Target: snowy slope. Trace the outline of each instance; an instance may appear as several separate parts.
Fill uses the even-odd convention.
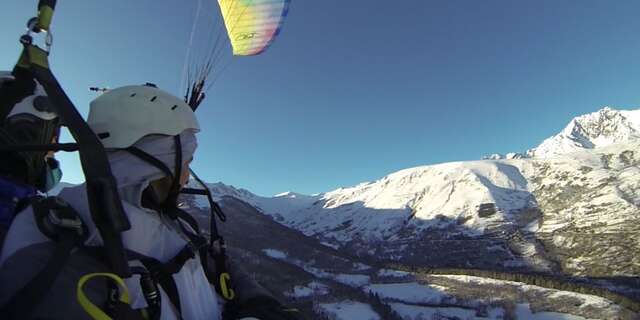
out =
[[[424,230],[435,227],[443,228],[463,221],[469,235],[482,234],[489,225],[513,220],[513,212],[534,205],[532,195],[528,192],[527,181],[519,172],[517,168],[505,163],[486,161],[461,162],[419,167],[400,171],[373,182],[336,190],[316,196],[303,196],[290,193],[268,198],[238,193],[236,189],[215,184],[212,189],[222,195],[233,196],[251,204],[265,213],[273,216],[277,220],[311,235],[320,234],[324,237],[342,242],[350,241],[355,234],[365,235],[378,239],[393,237],[400,230],[411,224],[419,230]],[[490,217],[482,218],[477,216],[478,206],[482,203],[495,203],[498,211]],[[350,227],[342,228],[348,220]]]
[[[244,189],[238,189],[232,186],[219,183],[206,184],[212,193],[217,200],[225,196],[230,196],[248,203],[262,212],[277,217],[280,222],[283,219],[279,216],[282,214],[288,215],[301,210],[310,206],[315,202],[321,199],[321,195],[313,196],[304,195],[291,192],[287,192],[279,194],[273,197],[262,197],[254,194]],[[205,198],[201,196],[196,203],[203,208],[210,206]],[[189,187],[200,188],[200,185],[191,181]]]
[[[640,250],[640,244],[627,235],[638,234],[640,226],[640,110],[622,111],[606,108],[597,112],[576,118],[559,134],[546,140],[532,152],[535,158],[511,157],[506,160],[490,160],[446,163],[401,170],[375,181],[311,196],[287,193],[271,197],[262,197],[219,183],[210,186],[218,196],[231,196],[246,202],[283,224],[319,239],[332,247],[349,249],[357,254],[428,265],[479,267],[510,267],[562,271],[578,274],[619,275],[640,274],[640,259],[629,253],[631,249]],[[446,252],[458,252],[454,256]]]
[[[605,107],[599,111],[574,118],[569,123],[561,132],[545,140],[538,146],[523,153],[491,154],[483,157],[484,160],[492,160],[519,159],[536,157],[537,158],[548,158],[585,149],[591,149],[607,146],[611,144],[633,140],[640,139],[640,109],[632,110],[617,110],[609,107]]]
[[[640,252],[640,243],[635,238],[640,232],[640,140],[616,143],[605,147],[583,150],[542,160],[531,161],[530,171],[523,170],[531,182],[532,191],[544,213],[535,235],[545,244],[546,248],[557,256],[563,270],[575,274],[601,276],[622,275],[637,276],[640,272],[640,256],[633,252]]]
[[[299,229],[308,234],[321,234],[326,238],[347,242],[358,236],[365,235],[373,240],[392,239],[397,238],[401,230],[411,225],[417,232],[431,228],[445,228],[452,224],[463,224],[466,228],[464,233],[472,235],[482,234],[489,225],[512,220],[512,211],[531,205],[532,197],[527,190],[527,182],[514,167],[500,163],[479,161],[450,163],[409,169],[397,172],[374,182],[324,193],[316,204],[297,212],[288,212],[284,214],[286,223]],[[497,213],[487,218],[477,217],[477,206],[482,203],[495,203],[498,209]]]

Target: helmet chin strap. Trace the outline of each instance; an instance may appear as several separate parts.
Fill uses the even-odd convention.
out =
[[[172,185],[169,192],[168,196],[164,204],[166,211],[169,212],[169,209],[177,208],[177,202],[181,187],[180,180],[181,180],[183,163],[182,154],[182,146],[181,142],[180,135],[175,135],[174,137],[175,151],[176,149],[175,158],[175,174],[173,178]]]
[[[139,148],[132,146],[124,149],[140,159],[156,167],[165,173],[167,177],[172,178],[172,183],[169,189],[167,196],[162,203],[158,203],[161,209],[168,213],[170,213],[173,209],[177,208],[177,200],[182,186],[180,184],[180,178],[182,174],[182,147],[180,135],[176,135],[174,138],[175,149],[176,151],[175,155],[174,172],[171,171],[167,165],[153,156]]]

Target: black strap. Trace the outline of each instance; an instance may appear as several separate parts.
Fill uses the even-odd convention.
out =
[[[126,249],[127,257],[131,260],[139,260],[144,266],[154,282],[160,285],[178,312],[180,319],[181,307],[180,299],[176,283],[172,275],[180,271],[182,267],[188,260],[189,254],[184,252],[185,249],[181,250],[176,256],[167,263],[163,263],[156,259],[128,249]],[[93,247],[83,247],[83,251],[101,261],[105,261],[104,247]],[[160,316],[160,309],[155,313]],[[135,272],[136,268],[130,268]]]
[[[181,312],[181,304],[178,290],[172,273],[165,273],[164,268],[164,264],[154,258],[148,257],[139,257],[135,259],[140,261],[145,267],[148,271],[153,281],[160,285],[167,295],[170,301],[174,305],[179,315]]]
[[[179,134],[174,136],[175,151],[174,176],[167,200],[165,204],[166,209],[177,207],[177,202],[181,187],[180,180],[181,179],[183,162],[182,155],[182,147],[180,135]]]
[[[134,146],[127,147],[125,150],[131,153],[142,160],[147,162],[161,170],[169,177],[173,177],[172,171],[161,161],[144,151]]]
[[[179,316],[181,317],[181,303],[179,293],[174,279],[172,275],[158,275],[152,279],[160,285],[167,295],[170,301],[176,309]],[[152,268],[151,261],[141,261],[145,266],[148,269]]]
[[[205,274],[210,284],[214,285],[215,289],[219,294],[224,296],[222,292],[220,275],[224,273],[228,274],[228,270],[226,260],[226,246],[223,238],[218,235],[217,238],[213,238],[213,234],[208,247],[206,239],[199,234],[193,234],[187,230],[180,224],[183,233],[189,237],[192,245],[192,249],[197,249]],[[193,217],[183,210],[176,208],[173,212],[182,220],[186,221],[190,225],[193,230],[199,230],[196,220]],[[209,266],[209,256],[211,256],[215,264],[215,274]]]
[[[177,206],[177,199],[179,195],[181,187],[180,183],[180,179],[182,172],[182,147],[180,135],[175,135],[174,137],[175,151],[175,155],[174,172],[164,163],[148,153],[136,147],[132,146],[124,149],[144,161],[145,161],[163,171],[168,177],[172,177],[172,183],[166,199],[163,204],[161,204],[164,210],[169,210]]]
[[[25,44],[23,56],[16,69],[28,67],[42,86],[56,108],[57,113],[63,124],[67,126],[73,137],[78,142],[81,164],[86,180],[87,197],[92,218],[104,242],[109,264],[115,273],[123,278],[127,278],[131,275],[120,233],[131,228],[130,223],[124,212],[116,186],[116,181],[111,172],[111,168],[103,146],[97,137],[77,110],[48,67],[47,53],[31,44]],[[20,63],[27,61],[26,65]]]
[[[57,151],[73,152],[78,151],[79,147],[77,143],[56,143],[34,144],[21,144],[17,145],[16,143],[9,140],[9,134],[5,132],[1,127],[0,129],[0,139],[5,139],[1,142],[9,141],[9,143],[4,144],[0,146],[0,152],[10,151],[21,152],[47,151],[52,151],[59,152]]]
[[[170,216],[177,221],[182,231],[190,240],[190,244],[183,249],[171,260],[159,268],[164,269],[164,274],[171,273],[177,273],[188,260],[187,257],[190,259],[194,258],[194,253],[197,252],[202,266],[209,283],[213,285],[218,293],[224,297],[220,283],[221,280],[220,275],[228,272],[226,260],[226,248],[223,237],[219,237],[211,240],[218,244],[207,246],[208,241],[200,234],[199,227],[196,220],[187,212],[178,208],[174,208],[171,212]],[[215,271],[209,267],[209,256],[213,259],[216,266]],[[187,229],[182,225],[181,221],[186,222],[195,233]]]
[[[199,235],[200,235],[200,228],[198,223],[196,219],[191,215],[185,211],[179,208],[176,207],[172,208],[164,212],[173,220],[179,219],[187,223],[193,231],[195,233]],[[187,230],[182,230],[185,231]]]
[[[186,222],[196,233],[196,235],[190,231],[185,229],[183,225],[178,221],[180,227],[183,233],[190,239],[190,243],[192,250],[197,251],[199,256],[201,265],[210,284],[213,284],[217,291],[221,292],[218,284],[219,280],[217,275],[213,273],[209,265],[207,239],[201,235],[198,223],[190,214],[185,211],[175,207],[171,212],[177,218]],[[216,260],[217,268],[221,267]],[[223,259],[222,264],[226,265]],[[215,269],[220,270],[222,269]]]
[[[226,222],[226,216],[222,210],[219,206],[214,200],[210,190],[201,178],[192,170],[190,170],[190,173],[198,183],[203,189],[202,190],[196,189],[187,188],[183,188],[183,193],[188,193],[202,195],[206,195],[212,211],[213,214],[214,212],[222,222]],[[216,222],[212,220],[211,233],[214,234],[213,229],[215,229],[215,234],[218,235],[217,229]],[[211,218],[213,219],[216,217],[212,215]]]
[[[219,205],[213,200],[213,197],[209,189],[203,181],[191,169],[191,174],[202,187],[210,205],[211,214],[210,215],[210,225],[209,229],[210,233],[210,240],[207,252],[201,252],[201,259],[205,268],[205,273],[211,284],[213,284],[217,292],[222,296],[224,296],[220,282],[222,280],[220,276],[225,273],[229,275],[227,264],[226,245],[224,238],[220,235],[217,227],[216,216],[223,222],[226,222],[226,217]],[[207,256],[211,256],[215,264],[215,275],[208,266],[208,261]]]
[[[224,297],[220,283],[222,274],[229,274],[227,264],[226,245],[224,239],[218,232],[216,220],[216,215],[224,222],[226,217],[218,204],[214,201],[210,191],[202,180],[191,170],[191,174],[204,189],[203,190],[191,189],[183,190],[183,193],[198,194],[202,194],[206,195],[210,205],[211,214],[210,215],[210,235],[209,246],[204,250],[201,249],[199,253],[202,265],[205,271],[205,274],[211,284],[215,287],[217,292]],[[187,222],[192,220],[191,227],[199,232],[199,228],[194,218],[190,215],[179,208],[175,208],[172,214],[179,217]],[[215,263],[215,274],[209,266],[209,255]]]
[[[195,257],[194,251],[191,246],[187,245],[175,256],[167,262],[163,263],[154,258],[141,256],[137,257],[148,270],[153,280],[161,286],[178,312],[181,313],[181,305],[179,293],[174,279],[172,275],[180,272],[186,262]]]

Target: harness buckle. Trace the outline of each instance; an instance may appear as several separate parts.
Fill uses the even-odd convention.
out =
[[[67,230],[76,234],[79,240],[84,240],[88,234],[88,230],[76,211],[68,203],[62,199],[57,197],[50,197],[46,198],[36,197],[32,202],[36,216],[36,221],[41,232],[53,239],[58,239],[60,231]]]
[[[61,216],[60,211],[54,209],[49,210],[48,219],[51,224],[57,227],[74,230],[79,235],[83,235],[83,223],[78,216],[74,216],[70,218]]]
[[[45,52],[49,53],[51,52],[51,48],[53,44],[53,35],[49,25],[49,27],[47,30],[41,29],[40,24],[40,19],[37,17],[32,17],[27,23],[27,29],[25,33],[21,36],[20,41],[23,45],[33,45],[33,34],[45,32],[44,39],[44,43],[46,48]]]

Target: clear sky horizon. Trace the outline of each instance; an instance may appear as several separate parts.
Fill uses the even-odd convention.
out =
[[[639,1],[515,1],[409,0],[401,1],[341,0],[305,1],[293,0],[280,36],[262,56],[237,58],[220,75],[197,114],[203,128],[193,167],[205,181],[226,183],[266,196],[288,191],[313,194],[377,179],[400,169],[442,162],[479,159],[485,154],[524,151],[561,130],[575,116],[593,112],[605,106],[628,109],[640,107]],[[95,94],[88,91],[89,86],[118,86],[151,82],[179,96],[183,62],[198,1],[60,1],[53,21],[54,41],[51,64],[55,74],[84,117]],[[37,1],[10,1],[0,3],[0,70],[11,70],[21,49],[17,41],[29,17],[33,16]],[[192,52],[197,55],[221,31],[209,28],[218,15],[217,1],[202,0],[201,20]],[[63,163],[64,181],[76,183],[84,180],[75,154],[58,154]]]

